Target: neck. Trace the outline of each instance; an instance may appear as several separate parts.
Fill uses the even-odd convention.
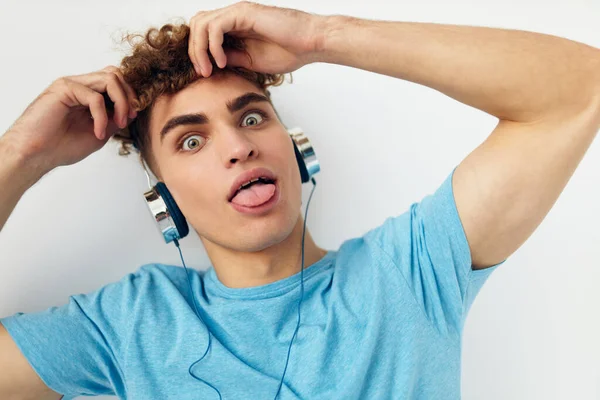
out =
[[[257,252],[245,252],[235,251],[218,245],[201,237],[218,279],[226,286],[233,288],[242,288],[263,285],[277,281],[293,275],[301,271],[302,263],[302,234],[304,222],[300,214],[290,235],[281,242]],[[304,269],[317,262],[326,255],[327,251],[316,246],[307,228],[305,233],[304,242],[305,247],[304,254]]]

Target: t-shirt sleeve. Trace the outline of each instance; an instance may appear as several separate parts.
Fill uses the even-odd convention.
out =
[[[409,210],[403,214],[387,218],[381,225],[365,233],[365,239],[374,242],[401,273],[404,281],[417,302],[436,329],[446,335],[449,331],[461,333],[468,312],[476,296],[491,273],[506,260],[484,269],[473,270],[470,249],[456,206],[452,184],[455,167],[435,193],[426,196],[420,202],[412,204]]]
[[[113,395],[125,398],[125,379],[122,368],[122,355],[129,336],[129,325],[127,311],[131,310],[133,274],[129,274],[120,280],[106,285],[90,293],[69,296],[68,302],[61,306],[54,306],[39,312],[25,313],[19,312],[0,320],[30,364],[45,384],[53,390],[64,395],[63,399],[71,399],[78,396]]]

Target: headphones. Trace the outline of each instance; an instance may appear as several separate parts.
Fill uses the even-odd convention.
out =
[[[167,187],[163,182],[159,182],[143,194],[147,205],[159,231],[167,244],[175,240],[181,239],[188,235],[189,231],[189,226],[184,216]],[[320,165],[317,159],[310,141],[300,128],[296,127],[287,130],[290,137],[294,145],[295,155],[300,172],[302,184],[308,182],[316,173],[320,171]],[[150,178],[144,165],[149,187],[150,185]]]
[[[211,346],[211,333],[198,311],[190,280],[178,240],[184,238],[190,231],[186,220],[167,187],[164,183],[159,181],[153,188],[150,183],[150,177],[142,158],[142,163],[147,177],[150,190],[144,193],[144,198],[159,231],[167,244],[173,241],[179,251],[188,282],[190,294],[192,298],[196,314],[206,327],[208,332],[208,346],[203,356],[189,366],[188,373],[194,378],[204,383],[214,389],[222,400],[221,393],[215,386],[193,374],[192,367],[206,356]],[[302,243],[301,293],[298,305],[298,316],[297,325],[289,345],[286,362],[274,400],[276,400],[280,392],[288,365],[291,347],[299,328],[300,320],[300,310],[304,292],[303,276],[304,264],[304,239],[306,223],[306,217],[316,182],[313,176],[320,171],[320,165],[309,140],[300,128],[293,128],[287,130],[294,147],[295,157],[299,168],[302,184],[312,180],[313,189],[309,198],[305,213]]]

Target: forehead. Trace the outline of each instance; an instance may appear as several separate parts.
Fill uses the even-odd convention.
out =
[[[156,100],[151,113],[150,130],[153,140],[158,137],[161,127],[173,116],[191,113],[204,113],[209,117],[216,112],[227,112],[226,103],[230,100],[245,93],[250,91],[262,94],[262,91],[257,86],[245,79],[232,73],[223,73],[218,75],[212,75],[208,78],[201,78],[192,83],[182,90],[172,95],[162,95]]]

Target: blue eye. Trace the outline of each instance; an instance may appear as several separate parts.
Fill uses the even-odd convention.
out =
[[[190,151],[198,148],[201,144],[200,140],[206,139],[201,135],[195,134],[186,137],[178,143],[178,151]],[[265,112],[258,110],[254,110],[244,116],[242,122],[242,126],[252,126],[257,125],[261,123],[265,120],[269,119],[269,116]],[[247,125],[243,122],[248,122]]]
[[[266,116],[262,113],[257,111],[247,114],[244,118],[243,121],[256,121],[247,125],[242,124],[242,126],[251,126],[259,124],[265,117]],[[254,115],[258,115],[260,119],[261,120],[257,121],[256,117],[250,117]]]
[[[200,140],[196,139],[197,137],[202,138],[202,136],[200,135],[190,135],[189,137],[185,138],[182,142],[183,151],[184,150],[192,150],[196,148],[200,145]]]

